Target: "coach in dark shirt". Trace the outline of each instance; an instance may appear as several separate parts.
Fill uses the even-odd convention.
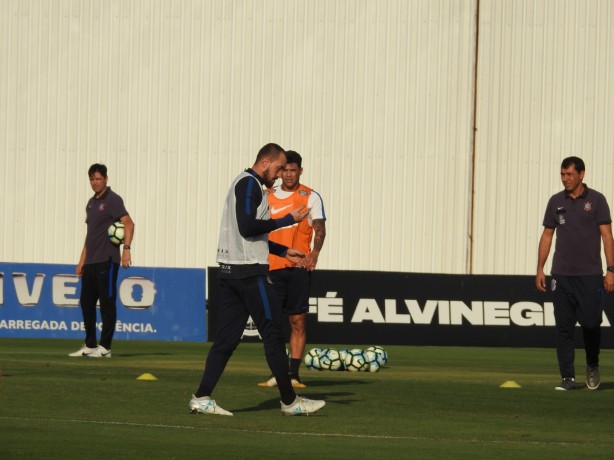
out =
[[[606,293],[614,291],[614,244],[609,205],[601,193],[587,187],[583,182],[585,167],[583,160],[577,157],[567,157],[561,163],[561,179],[565,189],[551,197],[548,203],[543,222],[544,229],[539,243],[537,272],[535,282],[538,290],[546,293],[546,279],[543,268],[548,257],[555,231],[557,237],[551,272],[552,277],[550,286],[553,296],[557,343],[557,355],[562,382],[556,390],[568,390],[576,388],[574,363],[575,349],[574,333],[577,321],[582,328],[586,354],[586,386],[594,391],[600,385],[599,359],[601,336],[601,325]],[[601,240],[602,240],[608,269],[603,277],[601,253]]]
[[[78,350],[68,355],[72,357],[85,356],[95,358],[111,358],[111,346],[116,324],[117,275],[120,263],[125,269],[131,265],[131,244],[134,233],[134,224],[124,205],[123,199],[108,187],[107,166],[100,164],[93,164],[88,171],[90,185],[95,193],[86,205],[86,216],[87,232],[85,242],[76,272],[82,278],[80,299],[85,331],[85,344]],[[115,221],[121,221],[124,226],[124,243],[121,257],[119,246],[112,243],[108,237],[107,230]],[[99,345],[96,336],[96,303],[100,301],[100,311],[102,322],[102,330]]]

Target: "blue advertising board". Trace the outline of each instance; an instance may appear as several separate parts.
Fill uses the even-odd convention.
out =
[[[118,280],[117,321],[115,339],[128,340],[207,341],[206,316],[205,269],[131,267],[127,269],[120,268]],[[83,339],[85,334],[79,302],[81,280],[75,273],[75,265],[4,263],[0,263],[0,337],[11,338],[68,338]],[[96,326],[101,330],[100,315]]]

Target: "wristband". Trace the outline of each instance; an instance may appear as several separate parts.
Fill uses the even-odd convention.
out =
[[[129,245],[124,245],[123,248],[125,250],[130,250],[131,248],[131,246]]]

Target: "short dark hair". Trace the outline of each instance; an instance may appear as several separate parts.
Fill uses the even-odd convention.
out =
[[[94,176],[93,175],[98,172],[102,175],[102,176],[106,178],[107,176],[107,168],[104,164],[100,164],[96,163],[96,164],[91,165],[89,169],[88,170],[88,177]]]
[[[263,159],[268,157],[272,161],[276,160],[281,153],[285,153],[284,149],[280,145],[273,143],[268,143],[261,148],[257,155],[255,163],[257,163]]]
[[[297,164],[298,168],[302,168],[302,159],[301,155],[297,152],[292,150],[287,150],[289,151],[286,151],[287,164],[294,163],[292,164]]]
[[[566,158],[562,161],[561,166],[562,169],[566,169],[573,165],[574,166],[576,171],[579,172],[585,171],[585,166],[584,161],[580,158],[575,156],[571,156]]]

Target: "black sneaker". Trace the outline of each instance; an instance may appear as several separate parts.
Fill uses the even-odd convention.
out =
[[[575,378],[571,377],[565,377],[567,378],[563,378],[561,384],[554,388],[557,390],[563,391],[576,389],[576,385]]]
[[[587,387],[591,390],[597,390],[600,384],[600,375],[598,365],[593,367],[586,367],[586,383]]]

